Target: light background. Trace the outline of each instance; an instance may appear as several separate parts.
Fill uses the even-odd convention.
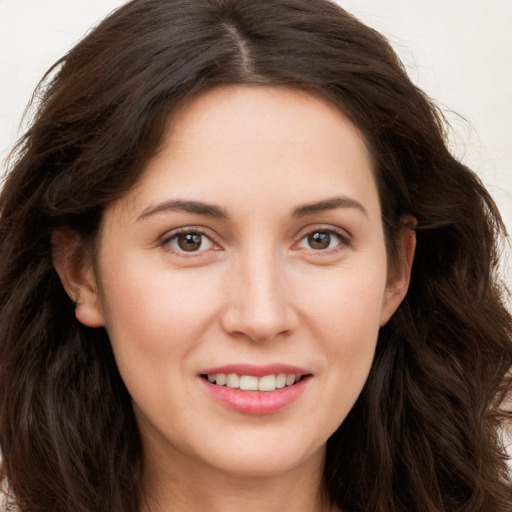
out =
[[[451,140],[453,152],[478,173],[499,205],[508,228],[512,231],[512,0],[338,0],[343,7],[388,36],[406,65],[413,80],[442,106],[453,128]],[[25,107],[35,86],[45,71],[107,13],[126,2],[119,0],[0,0],[0,156],[3,172],[8,151],[21,133],[20,122]],[[512,288],[511,245],[505,245],[504,263],[507,260],[504,278],[508,286]]]

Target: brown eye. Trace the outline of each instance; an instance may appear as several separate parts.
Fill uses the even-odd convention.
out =
[[[324,232],[315,232],[308,235],[308,242],[310,247],[314,249],[324,249],[328,248],[331,242],[331,234]]]
[[[200,232],[194,231],[189,231],[176,234],[169,239],[168,244],[175,250],[181,252],[198,252],[207,250],[213,247],[213,243],[207,236]]]
[[[344,240],[341,235],[339,235],[333,231],[325,230],[319,230],[315,231],[312,231],[301,239],[298,245],[300,248],[309,249],[320,251],[334,248],[343,244]]]
[[[188,233],[186,234],[182,234],[178,236],[177,241],[180,248],[185,251],[195,251],[200,248],[202,239],[202,235],[198,233]]]

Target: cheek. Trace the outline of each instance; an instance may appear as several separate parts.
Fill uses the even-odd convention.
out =
[[[211,319],[215,314],[214,307],[218,302],[217,283],[200,276],[157,269],[133,270],[142,267],[135,264],[118,264],[115,272],[111,272],[103,281],[102,293],[106,322],[106,328],[115,350],[119,352],[123,350],[136,350],[145,358],[149,357],[159,359],[171,356],[190,349],[192,344],[201,338]],[[129,279],[119,279],[118,277],[130,275]]]
[[[342,420],[357,398],[367,378],[373,359],[378,336],[386,282],[386,272],[385,265],[379,262],[355,267],[339,269],[332,275],[317,281],[315,286],[309,294],[303,310],[312,336],[326,357],[328,385],[332,393],[326,396],[326,409],[337,410],[341,415],[338,420]]]
[[[353,293],[351,300],[339,302],[338,314],[331,317],[331,322],[325,324],[329,326],[330,335],[324,338],[323,350],[327,357],[328,363],[324,385],[327,391],[323,394],[321,408],[326,414],[325,423],[329,435],[333,433],[344,421],[361,393],[369,375],[374,357],[379,329],[378,315],[376,311],[379,300],[375,301],[373,305],[366,303],[366,308],[362,306],[361,300],[368,299],[367,295],[360,297]]]
[[[374,258],[375,261],[369,261],[365,264],[351,265],[327,271],[322,275],[317,274],[314,280],[305,280],[297,293],[303,296],[303,311],[306,312],[312,323],[331,337],[337,338],[347,341],[365,340],[370,334],[378,331],[385,293],[386,285],[386,276],[385,259]]]
[[[328,354],[333,376],[343,381],[342,385],[346,390],[362,388],[370,369],[374,354],[379,330],[380,308],[382,300],[381,296],[365,293],[352,287],[350,296],[338,296],[336,304],[330,312],[318,312],[319,316],[324,314],[324,351]]]

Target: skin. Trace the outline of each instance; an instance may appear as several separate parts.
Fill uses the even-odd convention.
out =
[[[77,317],[84,325],[106,327],[124,383],[132,395],[144,449],[145,483],[154,510],[267,511],[328,510],[320,486],[326,439],[339,427],[355,402],[368,376],[380,327],[391,317],[406,293],[414,245],[413,231],[404,230],[401,269],[389,279],[379,199],[368,149],[355,127],[333,106],[312,94],[283,88],[232,85],[210,91],[186,103],[174,116],[159,153],[148,163],[143,178],[135,188],[105,211],[95,263],[69,257],[76,245],[70,233],[55,234],[56,266],[70,296],[78,302]],[[252,415],[230,410],[206,393],[199,373],[205,368],[232,363],[268,364],[277,362],[300,366],[312,374],[300,398],[274,414]],[[200,248],[187,252],[180,247],[176,231],[202,232]],[[184,209],[169,201],[192,201],[214,205],[223,215]],[[327,248],[312,247],[310,234],[317,233],[330,240]]]

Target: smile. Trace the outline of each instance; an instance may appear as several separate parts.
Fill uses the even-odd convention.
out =
[[[243,391],[260,391],[269,392],[284,388],[293,385],[301,380],[303,376],[299,375],[282,373],[266,375],[260,377],[252,375],[241,375],[234,373],[217,373],[215,374],[203,375],[209,382],[221,386],[225,386],[232,389],[239,389]]]
[[[243,414],[256,415],[274,414],[288,408],[301,397],[307,387],[310,387],[314,375],[306,369],[279,363],[260,366],[249,364],[230,364],[213,368],[204,369],[198,376],[203,388],[214,401],[227,408]]]

